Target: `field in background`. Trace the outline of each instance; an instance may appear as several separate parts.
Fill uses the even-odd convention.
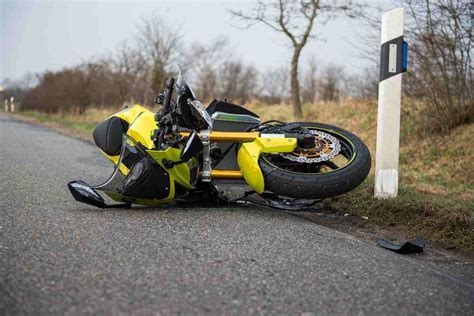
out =
[[[400,194],[397,199],[382,201],[373,199],[373,168],[369,177],[359,188],[348,194],[326,201],[325,208],[350,216],[368,217],[367,224],[394,229],[410,236],[421,234],[442,247],[474,251],[474,169],[471,164],[474,159],[474,145],[471,138],[474,133],[474,124],[461,126],[448,133],[426,136],[419,132],[414,118],[420,113],[420,104],[404,99],[402,114],[400,166]],[[339,126],[348,130],[359,136],[368,146],[374,159],[375,155],[376,115],[376,102],[364,101],[345,101],[341,103],[318,103],[304,106],[304,120],[322,122]],[[82,139],[91,140],[91,133],[96,124],[118,109],[89,109],[82,115],[60,114],[49,115],[36,112],[22,112],[23,115],[35,121],[57,128]],[[245,107],[261,115],[262,120],[276,119],[286,121],[294,120],[290,106],[286,104],[268,105],[250,103]]]

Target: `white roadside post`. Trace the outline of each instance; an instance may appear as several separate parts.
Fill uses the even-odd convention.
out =
[[[13,95],[10,99],[10,108],[11,112],[15,112],[15,109],[14,98]]]
[[[389,198],[396,197],[398,192],[398,174],[399,152],[400,122],[401,89],[402,79],[402,73],[406,71],[407,63],[407,54],[408,46],[404,40],[403,36],[404,20],[404,8],[398,8],[385,13],[382,17],[381,40],[381,52],[377,126],[376,154],[375,169],[375,187],[374,194],[376,198]]]
[[[8,110],[8,107],[6,99],[4,99],[5,112],[9,111]],[[2,93],[4,90],[3,86],[0,85],[0,98],[2,95]]]

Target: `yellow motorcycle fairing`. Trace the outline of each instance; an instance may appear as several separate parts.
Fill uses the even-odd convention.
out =
[[[169,174],[169,193],[167,197],[158,200],[142,199],[138,198],[133,200],[133,203],[145,205],[159,205],[170,201],[175,198],[175,182],[187,189],[193,189],[191,182],[191,172],[190,167],[197,167],[197,160],[193,158],[190,162],[176,165],[169,169],[165,168],[163,164],[163,160],[178,160],[180,156],[181,150],[176,148],[169,148],[165,150],[154,150],[154,144],[152,139],[153,131],[157,128],[157,124],[154,119],[154,113],[139,105],[125,109],[112,115],[120,118],[129,124],[127,135],[135,141],[140,143],[146,148],[146,152]],[[114,192],[104,192],[116,201],[130,201],[132,197],[127,197]],[[120,155],[111,156],[101,150],[103,154],[117,166],[120,160]],[[122,162],[118,167],[121,173],[125,176],[129,174],[129,170]]]
[[[296,148],[297,142],[296,138],[290,138],[258,137],[251,142],[246,142],[242,144],[238,152],[237,162],[244,178],[250,187],[251,187],[259,194],[263,193],[265,185],[263,174],[258,163],[259,158],[261,153],[268,153],[291,152]]]
[[[139,105],[135,105],[132,107],[126,108],[108,117],[107,119],[111,117],[119,117],[130,125],[126,134],[130,136],[138,142],[142,143],[145,147],[150,149],[153,148],[153,143],[151,138],[151,134],[157,125],[154,121],[154,113]],[[112,156],[107,154],[101,150],[102,153],[116,165],[119,159],[119,155]],[[124,174],[128,174],[128,169],[121,170]]]

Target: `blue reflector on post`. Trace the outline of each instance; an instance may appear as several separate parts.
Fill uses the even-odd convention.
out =
[[[407,70],[408,58],[408,43],[404,41],[402,47],[402,58],[401,67],[402,71],[406,71]]]

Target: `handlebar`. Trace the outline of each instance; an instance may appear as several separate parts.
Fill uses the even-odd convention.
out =
[[[164,107],[165,109],[169,109],[172,97],[174,87],[176,80],[173,78],[171,77],[167,80],[166,89],[167,87],[167,91],[164,103]]]
[[[160,104],[162,105],[161,109],[155,114],[155,120],[156,122],[160,122],[163,117],[164,116],[171,111],[170,107],[175,83],[175,79],[171,77],[166,80],[166,90],[165,95],[161,94],[156,97],[155,98],[155,103]]]

